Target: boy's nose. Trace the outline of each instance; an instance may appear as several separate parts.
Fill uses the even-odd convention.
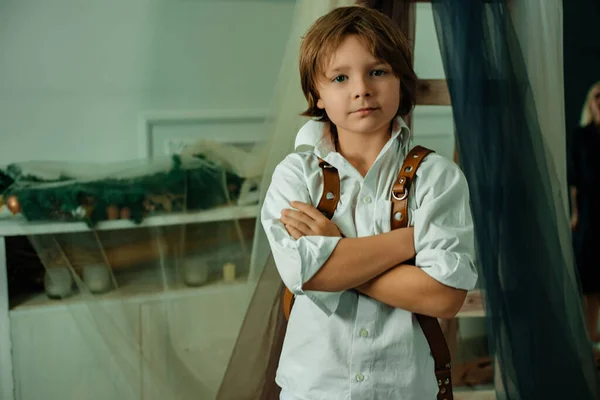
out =
[[[358,93],[355,95],[355,99],[356,97],[357,99],[361,97],[370,97],[371,95],[372,94],[368,91],[363,92],[365,93]]]
[[[355,92],[354,97],[358,99],[358,98],[363,97],[369,97],[372,95],[372,91],[367,83],[364,79],[360,79],[362,80],[357,81],[356,85],[354,89]]]

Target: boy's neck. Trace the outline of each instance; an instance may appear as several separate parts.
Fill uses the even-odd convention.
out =
[[[391,131],[391,126],[379,132],[367,133],[359,133],[347,131],[338,132],[338,147],[337,151],[356,168],[359,173],[364,177],[372,166],[383,148],[390,139]]]

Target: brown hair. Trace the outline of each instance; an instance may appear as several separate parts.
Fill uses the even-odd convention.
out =
[[[412,66],[412,55],[407,39],[389,17],[375,10],[361,6],[338,7],[317,20],[310,28],[302,40],[299,65],[302,89],[308,104],[308,109],[301,115],[319,118],[323,121],[329,121],[325,111],[316,107],[319,96],[317,89],[317,79],[323,74],[324,67],[330,60],[331,56],[347,35],[356,34],[364,41],[371,52],[377,59],[384,61],[390,65],[394,73],[400,80],[400,103],[397,115],[404,117],[411,111],[414,105],[417,78]]]

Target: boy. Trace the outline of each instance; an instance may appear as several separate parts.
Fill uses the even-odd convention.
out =
[[[414,227],[390,231],[390,191],[409,148],[410,132],[402,120],[413,108],[416,78],[407,41],[389,18],[376,11],[361,7],[337,8],[314,23],[303,40],[300,59],[300,75],[309,110],[303,114],[314,118],[298,132],[296,147],[309,146],[314,149],[288,155],[276,168],[262,208],[261,217],[279,273],[296,298],[289,321],[276,379],[282,388],[281,399],[326,400],[346,399],[413,400],[435,399],[438,391],[429,346],[413,313],[451,319],[458,312],[468,291],[474,287],[477,277],[473,263],[474,255],[473,232],[466,181],[458,167],[449,160],[434,154],[428,156],[417,171],[409,202],[409,219]],[[336,168],[340,177],[340,200],[331,222],[314,207],[324,190],[319,157]],[[416,255],[416,266],[402,264]]]

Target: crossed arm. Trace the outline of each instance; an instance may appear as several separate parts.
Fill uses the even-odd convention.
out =
[[[403,228],[386,233],[362,238],[342,238],[328,259],[314,276],[302,286],[304,290],[327,291],[335,292],[353,289],[390,306],[433,317],[449,319],[454,317],[464,302],[466,291],[447,286],[437,281],[418,267],[403,263],[415,256],[413,228]],[[312,205],[299,202],[291,202],[292,209],[282,210],[281,221],[290,235],[296,240],[303,236],[342,236],[336,225],[325,217]]]

